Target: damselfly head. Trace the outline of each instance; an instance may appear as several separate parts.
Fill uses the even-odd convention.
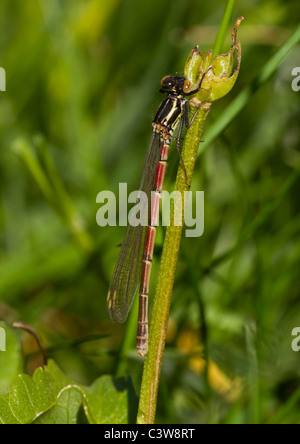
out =
[[[186,81],[184,77],[170,76],[165,76],[161,81],[161,85],[163,90],[172,92],[178,95],[184,93],[184,87],[185,81]]]

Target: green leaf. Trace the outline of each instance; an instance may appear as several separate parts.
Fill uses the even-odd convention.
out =
[[[69,386],[62,390],[58,396],[56,405],[51,409],[42,415],[34,421],[34,424],[74,424],[78,424],[77,420],[79,411],[82,404],[83,397],[83,393],[78,389],[74,387]]]
[[[0,422],[7,424],[26,424],[31,423],[41,415],[56,404],[60,391],[70,383],[56,366],[54,362],[50,361],[48,367],[44,369],[38,368],[32,378],[24,374],[18,376],[15,383],[7,394],[0,398]]]
[[[7,394],[0,397],[0,423],[7,424],[75,424],[88,421],[93,424],[117,424],[134,422],[137,410],[137,399],[130,378],[115,379],[110,376],[101,376],[90,388],[81,386],[69,380],[59,369],[53,361],[49,361],[48,366],[44,369],[38,368],[31,379],[28,375],[19,375]],[[87,417],[83,415],[82,410]]]
[[[17,376],[21,369],[22,361],[21,346],[15,331],[3,323],[0,322],[0,395],[6,392],[13,381]],[[5,348],[5,351],[2,349]]]
[[[129,377],[115,379],[110,376],[103,376],[95,382],[91,388],[87,389],[87,396],[85,400],[87,411],[87,417],[90,423],[97,424],[123,424],[134,423],[136,417],[138,400]]]

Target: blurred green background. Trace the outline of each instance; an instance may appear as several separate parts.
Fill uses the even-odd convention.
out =
[[[159,92],[161,78],[168,74],[182,73],[186,58],[197,43],[202,51],[213,47],[225,7],[226,1],[116,0],[2,0],[0,7],[0,66],[6,69],[7,92],[0,92],[0,318],[8,324],[21,320],[35,328],[48,352],[68,375],[87,385],[104,373],[131,374],[138,394],[142,367],[134,349],[135,319],[131,318],[127,326],[110,324],[105,307],[106,293],[124,231],[121,227],[100,227],[96,225],[97,195],[102,189],[118,193],[119,182],[127,182],[129,191],[137,188],[142,164],[151,134],[151,121],[162,98]],[[205,233],[199,240],[183,238],[171,309],[171,315],[158,401],[158,422],[175,423],[291,423],[300,421],[299,355],[291,350],[292,329],[299,326],[300,217],[298,212],[300,187],[299,122],[300,115],[299,94],[291,89],[292,69],[300,64],[300,48],[298,44],[272,76],[253,96],[246,107],[222,134],[209,145],[198,161],[192,189],[205,191]],[[236,86],[230,94],[212,106],[205,131],[209,129],[238,93],[244,89],[299,24],[300,1],[266,0],[239,0],[231,21],[242,15],[246,18],[237,35],[243,51],[241,71]],[[31,372],[38,363],[34,342],[25,332],[22,336],[27,371]],[[171,151],[165,188],[172,190],[178,163],[176,150]],[[164,232],[159,229],[151,287],[153,293]],[[118,354],[124,335],[127,339],[124,357]],[[230,48],[229,32],[223,52]]]

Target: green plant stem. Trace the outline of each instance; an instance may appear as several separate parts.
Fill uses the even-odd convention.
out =
[[[143,374],[138,415],[137,420],[138,424],[145,424],[154,423],[156,410],[157,394],[166,334],[168,323],[169,311],[181,238],[184,215],[184,204],[180,209],[178,201],[172,202],[170,217],[170,226],[167,228],[160,266],[150,325],[149,340],[149,351],[145,362]],[[182,152],[182,156],[189,182],[191,182],[197,155],[199,145],[204,125],[212,103],[203,103],[197,116],[191,127],[187,132]],[[175,187],[175,191],[180,191],[182,198],[182,202],[184,202],[184,192],[189,189],[186,183],[185,175],[182,167],[180,164],[177,176]],[[181,226],[174,226],[174,214],[178,214],[181,210],[182,222]]]
[[[35,329],[29,325],[26,324],[21,322],[15,322],[13,325],[14,328],[18,328],[28,332],[35,340],[38,347],[40,353],[41,353],[43,362],[43,366],[44,368],[47,364],[47,358],[45,350],[41,344],[39,337]]]
[[[228,29],[230,23],[232,18],[233,12],[233,10],[235,6],[236,0],[228,0],[227,3],[226,7],[222,20],[216,39],[213,51],[213,55],[215,56],[216,55],[221,54],[226,36]]]
[[[126,323],[126,326],[121,346],[119,352],[114,375],[117,378],[119,378],[126,375],[128,370],[128,355],[130,351],[134,349],[136,338],[136,320],[138,316],[138,298],[136,298],[130,311],[129,317]]]

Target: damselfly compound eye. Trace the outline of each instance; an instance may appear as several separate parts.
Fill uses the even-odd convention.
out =
[[[170,84],[170,76],[166,76],[162,78],[161,82],[161,86],[164,87],[169,86]]]

